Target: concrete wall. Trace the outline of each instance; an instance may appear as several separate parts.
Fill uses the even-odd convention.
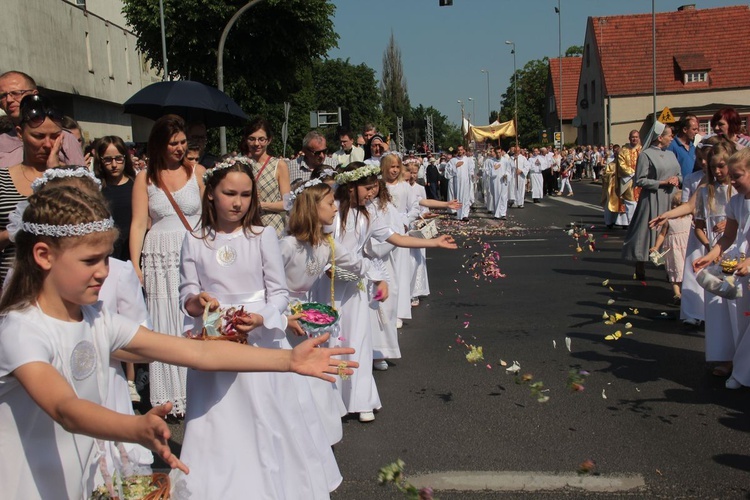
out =
[[[160,79],[136,50],[136,37],[125,28],[119,0],[89,0],[89,11],[63,0],[3,0],[0,30],[4,35],[4,49],[0,55],[0,72],[13,69],[23,71],[34,77],[40,87],[51,95],[64,111],[80,121],[91,138],[109,134],[117,134],[125,138],[133,136],[130,115],[123,115],[121,104],[141,88]]]
[[[591,31],[592,29],[591,19],[589,18],[584,44],[584,50],[578,89],[577,104],[577,110],[578,116],[581,121],[581,125],[578,129],[578,144],[584,145],[597,144],[603,144],[607,143],[605,104],[605,93],[599,57],[594,35]],[[585,110],[581,105],[581,101],[585,98],[588,102],[588,106]],[[596,90],[592,93],[592,87]],[[598,134],[594,132],[598,129]]]

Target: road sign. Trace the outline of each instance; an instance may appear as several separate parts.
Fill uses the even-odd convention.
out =
[[[555,132],[554,135],[554,145],[557,149],[562,147],[562,133],[560,132]]]
[[[666,124],[668,123],[672,123],[676,122],[676,121],[673,115],[668,107],[665,107],[662,111],[658,119],[658,121],[659,121]]]

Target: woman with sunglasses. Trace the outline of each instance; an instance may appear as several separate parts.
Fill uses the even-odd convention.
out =
[[[102,193],[107,200],[115,223],[119,230],[119,235],[114,244],[113,257],[125,261],[130,260],[129,241],[130,228],[132,216],[132,192],[136,173],[128,150],[123,140],[117,136],[105,136],[95,141],[93,153],[93,167],[95,175],[102,181]]]
[[[253,160],[253,169],[262,211],[261,219],[264,225],[271,226],[276,230],[277,236],[281,236],[285,226],[285,213],[283,198],[291,192],[289,170],[285,161],[269,155],[267,150],[272,138],[270,125],[264,118],[255,118],[245,126],[242,132],[239,147],[241,153]]]
[[[15,246],[10,242],[7,229],[9,214],[14,211],[17,204],[32,195],[31,185],[34,180],[42,176],[45,170],[59,165],[59,152],[61,147],[63,130],[61,122],[63,116],[46,97],[36,94],[24,97],[20,105],[20,123],[16,127],[16,132],[23,142],[23,161],[6,169],[0,169],[0,253],[2,257],[0,264],[0,284],[4,283],[5,277],[15,258]]]

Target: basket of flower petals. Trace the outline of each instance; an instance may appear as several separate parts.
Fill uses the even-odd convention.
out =
[[[410,236],[419,238],[430,239],[434,238],[438,235],[438,231],[436,221],[432,220],[428,221],[424,219],[420,219],[414,223],[415,229],[409,231],[408,234]]]
[[[292,313],[297,314],[302,313],[303,317],[298,320],[300,324],[310,337],[317,336],[330,331],[339,319],[339,314],[334,308],[325,304],[313,302],[301,303],[292,306]]]
[[[170,490],[171,486],[169,476],[164,473],[154,473],[150,475],[135,475],[120,479],[118,475],[114,479],[112,491],[105,485],[100,486],[92,492],[88,500],[168,500],[170,497]]]
[[[248,336],[247,334],[238,330],[239,325],[247,324],[252,314],[244,310],[244,306],[237,307],[219,308],[213,311],[209,311],[210,304],[207,304],[203,317],[203,327],[200,335],[191,337],[200,340],[218,340],[229,341],[246,344]]]

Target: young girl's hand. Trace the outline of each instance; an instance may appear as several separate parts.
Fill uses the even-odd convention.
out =
[[[290,362],[290,371],[303,375],[313,376],[331,382],[335,382],[335,378],[330,375],[336,374],[340,376],[349,376],[353,374],[353,369],[359,366],[357,362],[338,359],[333,356],[354,354],[355,350],[351,348],[317,348],[329,339],[331,334],[327,333],[318,337],[306,340],[293,349]]]
[[[172,408],[172,403],[169,402],[153,408],[145,415],[138,417],[140,421],[138,431],[138,443],[156,453],[173,469],[177,468],[186,474],[190,473],[188,467],[173,454],[167,442],[171,436],[171,432],[164,419],[168,415]]]
[[[709,265],[716,259],[712,254],[712,252],[708,252],[710,253],[698,259],[693,262],[693,268],[696,273]]]
[[[256,313],[252,313],[246,316],[239,317],[236,326],[237,330],[242,333],[247,333],[258,327],[263,325],[264,317]]]
[[[451,236],[447,235],[442,235],[434,238],[435,246],[441,248],[453,249],[457,249],[457,245],[455,241]]]
[[[747,276],[750,272],[750,259],[744,259],[738,263],[736,268],[734,274],[738,276]]]
[[[214,311],[220,307],[220,303],[207,292],[201,292],[197,295],[194,295],[187,299],[185,303],[185,308],[190,315],[194,317],[198,317],[204,314],[206,306],[209,305],[209,310]]]
[[[660,215],[650,220],[648,224],[648,227],[652,229],[657,228],[663,224],[669,219],[663,215]]]
[[[306,336],[306,333],[298,321],[299,319],[304,317],[304,314],[302,312],[292,315],[287,315],[288,324],[287,328],[291,330],[295,335],[300,336]]]
[[[726,219],[716,223],[712,229],[713,233],[722,233],[725,231],[726,225]]]
[[[447,205],[449,209],[456,210],[461,209],[463,205],[459,200],[456,199],[447,201]]]
[[[387,300],[389,293],[388,285],[386,281],[382,280],[377,283],[376,287],[376,291],[373,299],[380,302]]]

